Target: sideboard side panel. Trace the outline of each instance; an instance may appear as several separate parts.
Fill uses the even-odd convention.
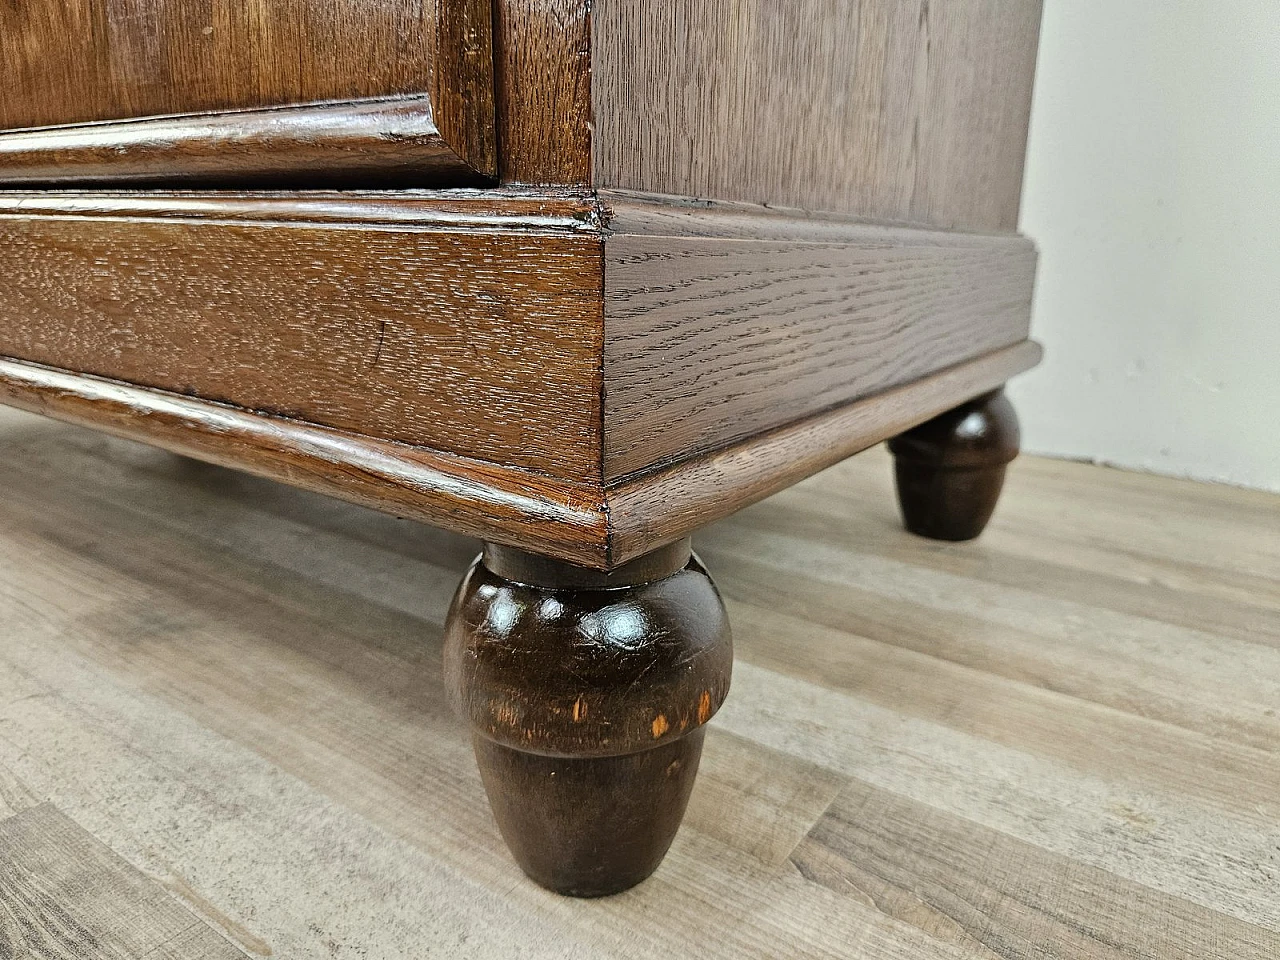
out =
[[[605,269],[605,479],[610,482],[721,447],[1017,344],[1028,337],[1037,256],[1033,245],[1023,238],[791,218],[779,215],[626,201],[615,196]]]
[[[610,559],[613,564],[623,563],[670,543],[956,406],[959,402],[998,388],[1013,377],[1037,365],[1043,353],[1034,341],[1023,342],[935,372],[929,375],[750,438],[723,449],[704,453],[611,486],[608,491],[608,510],[612,532]]]
[[[1016,228],[1040,19],[1040,0],[749,0],[733,4],[692,0],[598,0],[594,9],[594,179],[598,187],[744,202],[951,228],[1010,231]]]

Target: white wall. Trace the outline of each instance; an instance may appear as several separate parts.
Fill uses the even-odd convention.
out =
[[[1023,231],[1038,242],[1042,259],[1032,332],[1048,349],[1043,368],[1016,381],[1010,392],[1022,417],[1026,451],[1093,459],[1155,472],[1280,490],[1280,0],[1046,0],[1023,212]]]

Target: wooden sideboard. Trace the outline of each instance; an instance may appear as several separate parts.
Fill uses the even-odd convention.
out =
[[[630,887],[655,869],[676,831],[696,772],[704,728],[728,693],[732,650],[723,604],[688,542],[699,527],[891,437],[905,522],[922,535],[965,540],[982,532],[1018,443],[1016,418],[999,388],[1040,358],[1027,334],[1037,255],[1016,229],[1040,9],[1038,0],[395,0],[152,0],[39,0],[0,7],[0,401],[473,535],[489,544],[463,581],[446,627],[446,675],[456,706],[470,720],[493,811],[520,864],[536,881],[567,894],[598,895]]]

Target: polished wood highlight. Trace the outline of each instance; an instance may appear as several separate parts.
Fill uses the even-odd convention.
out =
[[[549,232],[597,233],[601,225],[601,210],[591,196],[580,191],[566,191],[531,188],[508,188],[500,190],[453,189],[434,191],[163,191],[159,190],[85,191],[62,190],[37,192],[12,190],[0,192],[0,217],[19,219],[23,217],[145,219],[185,221],[236,221],[296,224],[365,225],[416,227],[422,230],[477,229],[501,230],[529,234]]]
[[[70,180],[80,172],[100,180],[111,149],[122,146],[121,172],[126,177],[143,162],[168,164],[169,180],[184,181],[188,162],[197,177],[207,177],[209,163],[221,163],[225,177],[250,178],[264,162],[257,149],[283,148],[274,173],[290,167],[301,185],[317,157],[312,137],[327,141],[328,157],[343,147],[343,136],[323,112],[291,114],[274,130],[239,129],[236,114],[202,121],[196,117],[150,124],[143,134],[106,121],[212,113],[395,96],[418,96],[418,115],[401,140],[394,115],[380,124],[381,136],[392,141],[402,160],[420,155],[422,185],[430,185],[446,146],[471,171],[491,177],[497,173],[493,86],[492,18],[488,0],[400,0],[372,5],[364,0],[194,3],[182,0],[138,6],[115,0],[40,0],[0,6],[0,129],[82,125],[59,133],[56,141],[26,139],[27,161],[41,180]],[[237,173],[235,155],[222,153],[236,137],[243,138],[245,170]],[[159,141],[150,148],[130,140],[138,135]],[[48,176],[49,165],[63,165],[57,177]],[[440,136],[423,137],[428,122]],[[351,120],[370,108],[356,104]]]
[[[1022,237],[971,235],[828,221],[717,204],[682,204],[606,194],[609,231],[605,254],[605,478],[614,480],[749,437],[1021,342],[1028,336],[1036,263],[1035,247]]]
[[[555,480],[545,475],[342,432],[151,389],[51,369],[28,363],[0,359],[0,400],[7,404],[149,443],[210,462],[230,466],[413,519],[434,523],[457,531],[536,549],[591,565],[606,565],[609,545],[608,518],[595,488]]]
[[[598,0],[593,9],[594,183],[600,187],[748,202],[966,229],[1011,231],[1016,228],[1041,9],[1040,0],[749,0],[730,4],[685,0]]]
[[[1280,954],[1280,910],[1268,857],[1280,828],[1280,715],[1280,497],[1023,455],[1011,465],[1000,509],[982,540],[953,546],[903,532],[895,512],[891,457],[871,450],[701,532],[693,544],[714,574],[734,626],[734,690],[712,723],[682,830],[653,879],[616,898],[570,903],[526,881],[493,822],[465,729],[448,708],[440,672],[442,623],[461,572],[481,548],[475,541],[8,408],[0,412],[0,819],[48,800],[250,956],[316,960],[345,955],[418,960],[428,951],[491,960],[837,957],[877,960],[1133,960],[1270,960]]]
[[[617,893],[645,880],[659,865],[680,825],[701,757],[704,729],[728,693],[733,657],[727,614],[707,572],[682,540],[609,575],[503,550],[489,550],[467,573],[445,620],[444,680],[455,709],[471,724],[480,770],[498,825],[521,866],[534,881],[559,893],[589,898]]]
[[[352,431],[580,481],[600,474],[601,245],[591,206],[580,199],[442,192],[364,196],[365,211],[337,222],[334,213],[358,205],[352,195],[74,195],[0,193],[0,354]]]
[[[956,396],[977,396],[1038,363],[1040,347],[1028,342],[736,445],[617,485],[558,480],[543,474],[352,434],[159,391],[0,358],[0,398],[4,403],[154,444],[212,462],[239,468],[396,514],[602,570],[621,566],[950,408]]]
[[[509,189],[501,191],[243,193],[0,193],[0,267],[11,282],[0,291],[0,354],[190,395],[348,431],[541,472],[568,481],[608,484],[713,451],[1019,343],[1027,337],[1035,264],[1035,249],[1023,238],[967,235],[802,217],[738,205],[692,204],[621,194],[591,195]]]
[[[1019,426],[1015,410],[1003,391],[992,392],[961,405],[890,440],[889,449],[894,454],[898,497],[906,528],[926,538],[951,541],[973,540],[981,534],[995,511],[1009,463],[1018,456],[1020,440]]]
[[[610,487],[607,501],[612,534],[610,555],[615,561],[626,560],[678,536],[682,536],[745,507],[926,420],[954,404],[956,397],[981,395],[1038,364],[1043,352],[1037,343],[1027,341],[1013,347],[758,436],[746,442],[706,454]]]
[[[125,122],[45,128],[0,135],[0,184],[47,185],[136,185],[182,183],[224,186],[442,186],[477,186],[488,179],[459,155],[437,128],[428,99],[419,97],[133,120]]]
[[[1040,11],[1040,0],[987,0],[941,5],[915,0],[803,0],[799,7],[761,0],[736,5],[628,0],[403,0],[374,6],[359,0],[240,4],[172,1],[134,10],[118,0],[39,1],[0,9],[0,57],[7,85],[0,99],[0,128],[71,127],[59,142],[23,140],[12,152],[48,183],[101,178],[113,146],[123,146],[121,175],[157,177],[166,158],[170,182],[212,177],[207,166],[220,159],[219,182],[232,184],[294,171],[294,186],[317,185],[343,176],[368,187],[393,180],[433,187],[471,172],[508,183],[577,185],[734,200],[952,228],[1009,231],[1015,227]],[[422,116],[403,139],[387,119],[373,126],[394,144],[369,140],[348,172],[321,167],[296,115],[298,139],[279,150],[273,167],[256,154],[238,171],[235,156],[212,158],[210,142],[200,142],[200,114],[233,112],[213,124],[224,134],[235,128],[235,111],[316,104],[360,114],[385,97],[424,98],[440,138],[424,137]],[[155,123],[158,146],[145,150],[121,119],[187,117]],[[243,130],[241,144],[263,140]],[[335,157],[340,137],[322,155]]]
[[[532,880],[554,893],[581,898],[610,896],[632,888],[652,875],[667,853],[683,819],[702,754],[705,732],[702,728],[650,750],[614,757],[565,758],[522,751],[479,736],[474,737],[476,758],[494,816],[517,863]]]

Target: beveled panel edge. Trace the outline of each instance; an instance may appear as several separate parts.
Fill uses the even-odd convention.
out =
[[[601,246],[590,201],[572,192],[497,191],[416,191],[410,201],[392,193],[217,194],[210,192],[0,193],[7,284],[2,286],[4,356],[202,398],[339,429],[580,481],[599,475],[599,367]],[[492,361],[472,370],[468,343]],[[289,285],[290,275],[312,277],[310,285]],[[247,320],[251,336],[236,329]]]
[[[506,187],[498,189],[468,189],[219,191],[209,190],[124,190],[94,189],[43,191],[23,189],[0,190],[0,217],[105,218],[136,220],[181,220],[209,223],[323,224],[445,230],[476,229],[558,234],[569,232],[599,234],[601,227],[600,208],[584,190]]]
[[[616,566],[691,534],[697,529],[725,517],[979,395],[1001,386],[1009,379],[1036,366],[1044,354],[1038,342],[1026,341],[954,366],[925,377],[753,437],[729,447],[687,459],[660,470],[615,484],[607,488],[606,501],[609,518],[609,562]]]
[[[606,567],[608,528],[599,489],[501,465],[355,434],[144,387],[0,357],[0,402],[5,404],[208,461],[491,542],[542,553],[599,570]]]
[[[483,169],[478,169],[439,130],[430,98],[425,95],[291,105],[266,108],[106,121],[0,132],[0,186],[195,184],[225,187],[288,184],[293,186],[414,187],[482,186],[491,183],[496,164],[492,157],[482,157]]]

